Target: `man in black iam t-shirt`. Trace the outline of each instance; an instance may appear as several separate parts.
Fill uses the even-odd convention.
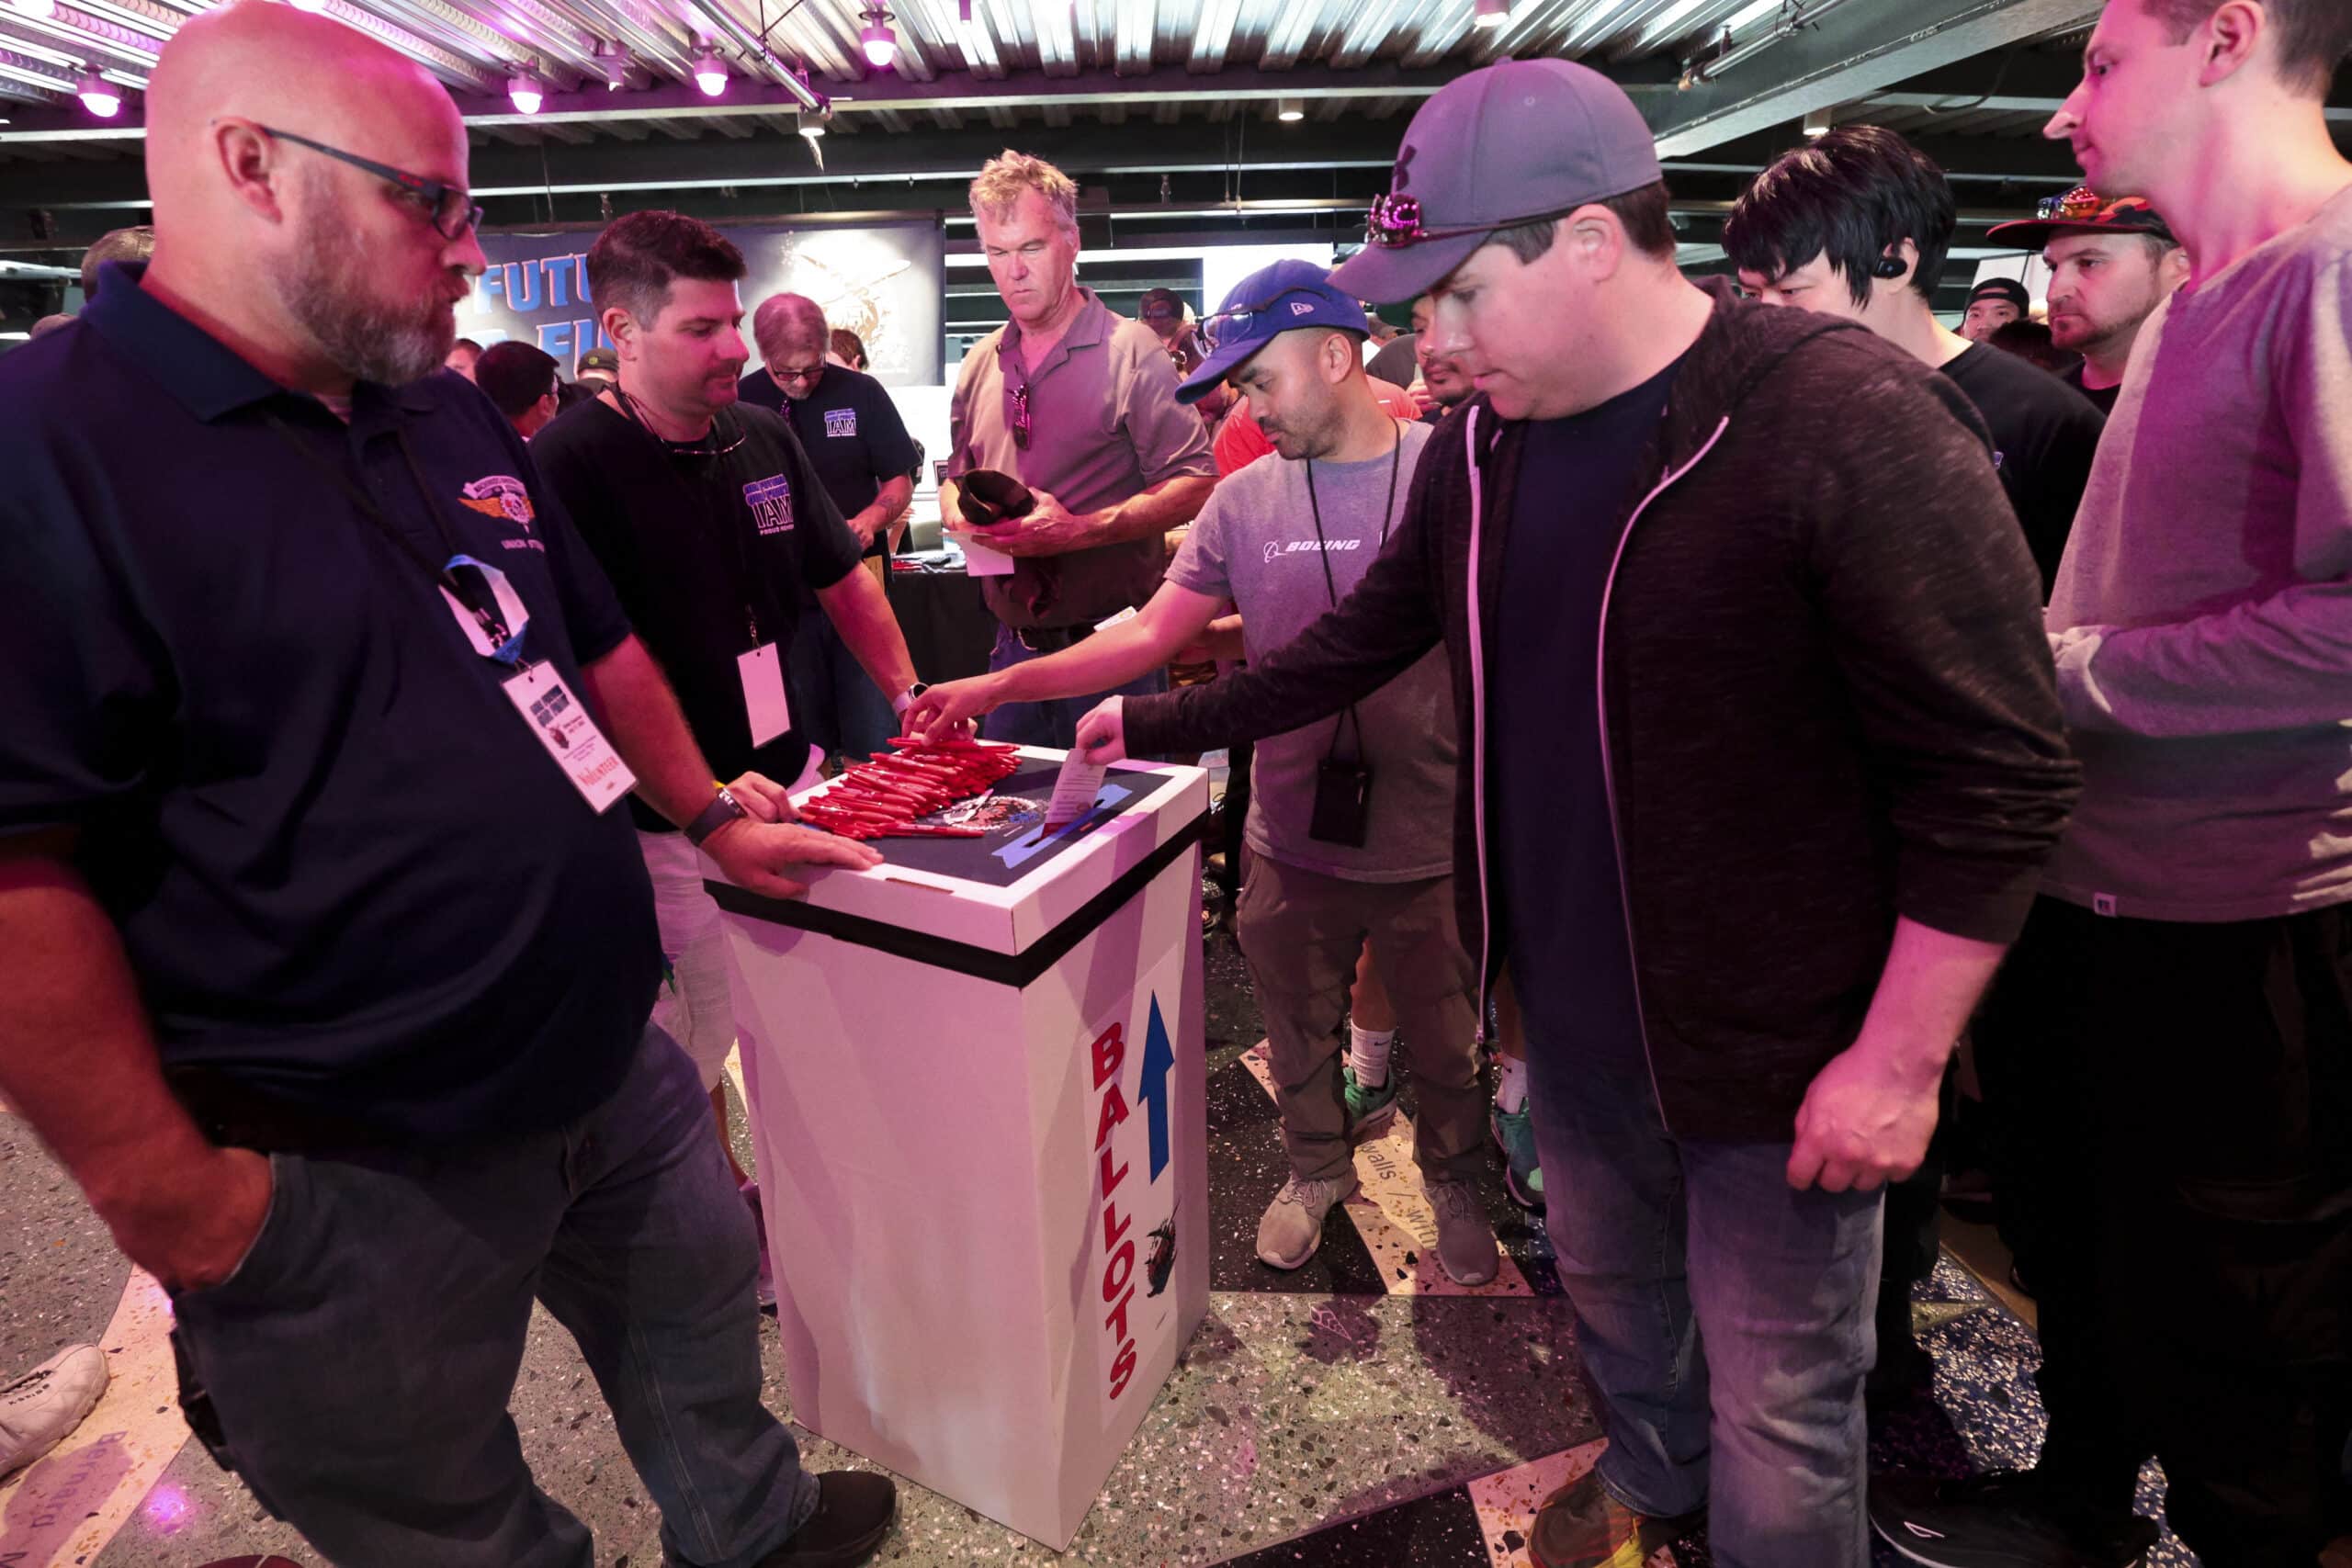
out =
[[[919,454],[886,389],[875,378],[827,358],[831,332],[820,306],[805,296],[786,293],[764,299],[753,314],[754,335],[764,365],[739,383],[741,399],[781,414],[791,426],[822,485],[862,547],[866,570],[882,581],[888,555],[899,546]],[[790,652],[793,701],[809,741],[832,760],[864,761],[898,731],[893,715],[867,681],[853,652],[827,616],[804,615]]]
[[[831,621],[876,685],[903,706],[915,680],[910,655],[879,584],[857,568],[859,548],[787,425],[765,409],[737,406],[737,380],[747,359],[737,285],[747,268],[738,249],[709,226],[675,213],[647,210],[617,220],[597,238],[586,261],[594,299],[619,355],[619,382],[556,420],[532,444],[537,463],[612,581],[625,609],[671,680],[690,728],[719,776],[755,772],[786,784],[802,776],[810,750],[789,709],[786,655],[807,598]],[[668,966],[654,1015],[696,1060],[724,1134],[723,1063],[735,1033],[718,909],[703,888],[704,866],[693,844],[632,800]]]

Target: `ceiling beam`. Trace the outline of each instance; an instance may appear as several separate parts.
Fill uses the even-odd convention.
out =
[[[2099,0],[1897,0],[1883,6],[1842,6],[1733,69],[1673,94],[1642,99],[1664,157],[1681,157],[1802,119],[1806,114],[1858,100],[1925,72],[2097,18]]]

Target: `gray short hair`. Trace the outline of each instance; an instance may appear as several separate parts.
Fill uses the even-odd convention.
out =
[[[1001,221],[1010,217],[1023,191],[1035,191],[1048,204],[1060,228],[1074,236],[1078,231],[1077,209],[1078,187],[1073,180],[1048,161],[1008,149],[985,164],[969,187],[969,205],[975,216]]]

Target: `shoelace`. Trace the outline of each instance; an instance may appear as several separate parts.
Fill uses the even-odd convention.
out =
[[[1312,1213],[1319,1213],[1328,1210],[1336,1197],[1340,1182],[1336,1179],[1300,1179],[1294,1178],[1279,1196],[1280,1200],[1295,1203]]]
[[[1456,1219],[1476,1217],[1479,1213],[1479,1205],[1467,1182],[1456,1181],[1426,1183],[1425,1194],[1441,1218]]]

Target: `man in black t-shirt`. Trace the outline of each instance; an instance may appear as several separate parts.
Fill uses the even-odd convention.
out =
[[[2141,326],[2189,276],[2189,256],[2165,221],[2143,197],[2104,202],[2086,186],[2059,199],[2045,218],[1995,226],[1987,237],[2041,251],[2052,269],[2050,326],[2055,345],[2079,353],[2082,361],[2061,376],[2105,413],[2112,413]]]
[[[1798,306],[1854,320],[1939,370],[1962,389],[1992,431],[1994,462],[2049,592],[2095,456],[2104,415],[2053,376],[1986,343],[1972,343],[1938,321],[1931,304],[1957,225],[1957,204],[1941,169],[1900,137],[1879,127],[1849,124],[1777,160],[1740,197],[1724,229],[1724,243],[1745,291],[1769,304]]]
[[[787,703],[787,650],[807,597],[836,627],[875,682],[895,695],[914,689],[912,663],[879,584],[857,568],[859,547],[788,426],[769,411],[738,405],[737,382],[747,358],[736,284],[747,268],[737,248],[707,225],[675,213],[645,210],[609,225],[587,254],[589,284],[618,356],[618,384],[562,415],[532,443],[537,464],[608,574],[631,621],[669,676],[689,727],[720,776],[751,771],[787,783],[804,775],[810,749]],[[724,1132],[723,1064],[735,1034],[718,910],[704,889],[702,859],[664,820],[632,802],[641,850],[652,879],[662,948],[669,965],[654,1014],[695,1060]]]
[[[887,390],[870,375],[827,362],[831,333],[820,307],[805,296],[780,293],[761,303],[753,317],[753,331],[764,365],[739,383],[741,399],[779,413],[791,424],[821,484],[861,545],[866,570],[880,582],[902,535],[918,454]],[[895,717],[828,616],[803,615],[789,655],[792,697],[801,731],[832,761],[865,761],[896,732]]]

